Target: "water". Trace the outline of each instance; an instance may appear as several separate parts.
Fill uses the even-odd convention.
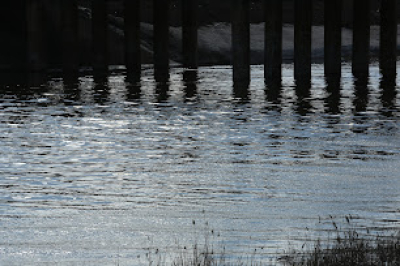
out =
[[[123,75],[115,74],[104,79],[82,75],[77,82],[68,83],[55,78],[37,87],[3,87],[1,92],[0,159],[0,265],[149,265],[149,261],[161,258],[156,253],[173,254],[191,243],[207,241],[226,247],[229,254],[251,254],[256,248],[258,259],[273,261],[290,247],[296,247],[321,235],[322,231],[331,229],[330,216],[341,221],[345,215],[352,215],[357,225],[396,231],[400,223],[400,174],[399,97],[398,88],[394,86],[383,93],[377,65],[371,65],[371,76],[368,86],[355,86],[349,65],[344,65],[340,95],[330,94],[320,65],[313,66],[313,81],[310,95],[296,94],[291,66],[285,67],[281,94],[264,91],[262,67],[253,67],[251,89],[247,99],[237,99],[232,88],[230,69],[225,67],[201,68],[197,84],[183,83],[181,69],[172,70],[169,92],[154,83],[151,70],[145,70],[140,88],[125,83]],[[167,261],[172,258],[164,255],[163,260]]]

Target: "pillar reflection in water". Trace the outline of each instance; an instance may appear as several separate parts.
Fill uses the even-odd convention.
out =
[[[156,85],[156,91],[155,89],[157,103],[162,103],[166,102],[169,98],[169,86],[170,86],[169,82],[158,82]]]
[[[305,81],[303,82],[297,82],[295,88],[296,92],[297,100],[296,112],[301,116],[305,116],[309,114],[311,108],[310,99],[311,82]]]
[[[197,90],[198,74],[196,70],[187,70],[183,72],[183,78],[185,97],[185,101],[193,101],[195,98],[197,94]]]
[[[396,104],[397,91],[396,88],[396,74],[391,73],[393,74],[391,75],[387,74],[383,75],[380,82],[381,96],[382,108],[381,113],[386,116],[391,117],[394,113],[398,112]]]
[[[104,72],[100,71],[101,72],[95,72],[94,75],[94,101],[98,104],[103,104],[107,102],[109,97],[108,77]]]
[[[64,74],[63,79],[63,89],[64,87],[63,98],[64,104],[69,105],[74,105],[81,101],[81,92],[79,84],[79,80],[78,75],[72,72],[73,73],[68,73]]]
[[[47,86],[48,78],[47,74],[43,72],[32,72],[27,74],[27,86],[32,89],[36,90],[36,93],[40,93],[38,94],[45,92],[46,89],[47,91]]]
[[[47,74],[43,72],[31,72],[26,75],[26,82],[23,86],[19,87],[21,88],[21,92],[27,99],[32,97],[35,95],[42,95],[48,91],[48,85],[47,87],[48,78]]]
[[[324,116],[326,123],[328,128],[335,128],[335,125],[339,124],[341,120],[341,108],[340,104],[341,96],[341,79],[335,75],[332,77],[326,77],[326,88],[327,96],[325,99],[325,111],[328,115]],[[336,156],[335,154],[329,153],[328,156]]]
[[[238,100],[241,103],[245,103],[249,102],[250,98],[250,94],[249,85],[247,82],[240,83],[242,82],[235,82],[233,86],[233,94],[234,98]]]
[[[142,95],[141,84],[140,80],[136,82],[136,78],[133,78],[128,74],[125,80],[125,84],[127,92],[127,100],[130,101],[136,102],[136,101],[140,100]]]
[[[362,75],[358,76],[356,76],[354,82],[354,98],[353,103],[354,109],[354,113],[357,114],[364,112],[368,109],[367,108],[369,97],[369,90],[368,86],[369,80],[368,76]]]
[[[132,71],[128,69],[127,69],[125,81],[131,84],[133,84],[140,83],[141,81],[141,73],[139,72],[140,73],[133,71]]]
[[[340,96],[341,84],[341,78],[335,75],[334,76],[326,77],[326,82],[327,86],[326,87],[327,97],[325,98],[325,102],[326,112],[330,114],[340,114],[340,100],[341,94]]]
[[[27,73],[23,71],[24,72],[0,72],[0,87],[3,89],[7,89],[7,87],[23,86],[27,84],[28,79],[28,75]]]
[[[368,76],[363,75],[355,77],[354,84],[354,98],[353,102],[354,110],[354,124],[352,130],[355,133],[365,133],[368,129],[368,123],[369,119],[366,114],[367,108],[369,101],[369,87],[368,89],[369,80]]]
[[[34,72],[30,73],[24,72],[19,73],[17,72],[12,72],[10,73],[0,73],[0,93],[4,95],[12,95],[16,97],[16,99],[23,100],[31,98],[33,95],[42,93],[46,91],[47,75],[42,72]]]
[[[141,74],[140,70],[139,73],[137,70],[127,69],[127,72],[126,81],[133,84],[134,83],[140,83],[141,79]]]
[[[281,81],[280,81],[276,83],[275,84],[270,82],[269,83],[265,88],[265,94],[266,100],[269,104],[267,108],[267,109],[276,111],[280,112],[282,108],[282,102],[281,104],[282,98],[282,90]]]

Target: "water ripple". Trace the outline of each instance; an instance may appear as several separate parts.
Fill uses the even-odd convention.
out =
[[[264,86],[262,67],[252,67],[253,80],[245,98],[236,97],[231,81],[231,69],[223,67],[201,68],[197,81],[191,83],[181,79],[182,70],[174,68],[169,86],[165,87],[155,84],[150,70],[145,70],[140,87],[125,82],[123,75],[116,74],[103,79],[84,75],[73,84],[64,84],[63,79],[55,78],[42,86],[24,90],[5,87],[0,91],[0,230],[2,237],[0,244],[0,262],[12,265],[53,262],[64,264],[85,262],[85,266],[100,261],[105,265],[113,265],[117,257],[124,262],[138,264],[137,258],[150,247],[167,249],[179,239],[184,244],[192,241],[193,234],[209,231],[221,232],[215,242],[227,245],[233,253],[263,245],[266,258],[287,246],[287,239],[301,242],[306,228],[313,228],[315,235],[321,230],[317,225],[319,217],[339,217],[350,214],[360,217],[359,222],[367,226],[394,227],[400,223],[398,203],[400,145],[399,130],[399,95],[397,87],[383,87],[375,64],[372,68],[368,86],[357,87],[347,64],[343,66],[344,76],[336,92],[323,77],[323,68],[318,65],[313,66],[314,77],[308,96],[300,94],[291,76],[292,66],[288,65],[283,70],[282,88],[276,94]],[[194,228],[192,221],[201,221],[202,225]],[[151,238],[157,238],[157,243],[148,243]]]

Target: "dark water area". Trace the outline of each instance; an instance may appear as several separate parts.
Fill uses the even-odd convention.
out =
[[[149,265],[148,252],[158,249],[164,254],[178,253],[187,245],[205,241],[204,236],[216,246],[226,246],[226,252],[234,257],[258,250],[257,258],[275,264],[277,258],[290,248],[325,236],[325,231],[331,230],[331,219],[342,221],[346,215],[351,215],[358,226],[371,228],[375,231],[397,231],[400,224],[399,193],[400,181],[399,80],[383,80],[377,64],[372,64],[369,79],[355,79],[351,73],[351,66],[344,63],[342,80],[325,80],[322,65],[313,65],[313,77],[310,87],[294,85],[292,64],[283,68],[282,86],[265,88],[262,67],[253,65],[251,87],[232,86],[231,67],[203,67],[196,76],[179,68],[171,70],[170,84],[156,84],[151,70],[144,70],[140,83],[133,83],[121,72],[105,75],[83,74],[73,77],[4,76],[0,92],[0,265]]]

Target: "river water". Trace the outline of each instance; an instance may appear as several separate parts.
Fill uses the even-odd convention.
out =
[[[238,256],[256,251],[258,258],[272,263],[285,252],[319,236],[331,228],[330,220],[341,220],[350,214],[357,225],[396,231],[400,223],[400,125],[399,121],[400,109],[399,89],[395,86],[381,85],[378,65],[372,65],[369,83],[365,86],[355,86],[349,65],[344,64],[339,94],[329,93],[321,65],[314,65],[311,92],[306,98],[296,94],[291,65],[284,66],[281,92],[276,95],[264,87],[262,67],[253,66],[250,90],[247,99],[237,99],[231,84],[231,69],[227,67],[200,68],[197,83],[182,82],[182,69],[173,69],[168,90],[154,82],[151,69],[144,71],[140,86],[130,86],[119,73],[103,78],[82,75],[75,83],[53,78],[38,86],[3,86],[1,90],[0,111],[0,265],[149,265],[152,260],[170,261],[175,254],[190,244],[207,242],[217,247],[225,247],[228,256]]]

